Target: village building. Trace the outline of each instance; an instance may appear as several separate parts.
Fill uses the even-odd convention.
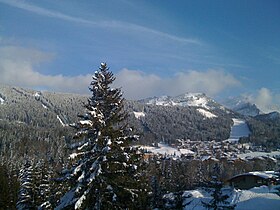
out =
[[[228,184],[233,187],[237,189],[245,190],[250,189],[254,187],[258,187],[263,185],[267,185],[268,186],[276,183],[280,175],[273,171],[263,171],[261,172],[257,171],[255,172],[250,172],[242,174],[237,175],[228,180]]]

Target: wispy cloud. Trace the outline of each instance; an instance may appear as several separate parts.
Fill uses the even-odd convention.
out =
[[[27,11],[34,13],[38,15],[44,16],[52,18],[57,18],[62,20],[69,21],[76,23],[80,23],[90,25],[95,27],[112,28],[119,28],[128,30],[133,31],[137,31],[143,33],[147,33],[159,36],[163,38],[167,39],[184,44],[190,44],[201,45],[203,44],[200,40],[191,38],[187,38],[181,37],[160,31],[154,29],[139,25],[131,23],[119,21],[111,20],[113,21],[95,21],[69,15],[64,14],[60,12],[46,9],[32,4],[26,3],[25,1],[13,0],[0,0],[0,4],[1,3]]]

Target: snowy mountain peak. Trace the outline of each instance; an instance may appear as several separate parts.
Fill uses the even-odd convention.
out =
[[[262,114],[255,117],[257,119],[263,121],[267,121],[280,122],[280,113],[275,111],[276,112],[272,112],[267,114]]]
[[[242,96],[238,97],[228,98],[221,103],[226,107],[233,110],[234,111],[243,115],[250,116],[256,116],[263,112],[261,112],[261,111],[255,104],[251,103],[247,96]]]
[[[143,102],[147,104],[157,105],[166,106],[190,106],[203,108],[207,110],[213,109],[218,107],[221,108],[221,106],[217,104],[214,100],[208,97],[203,93],[186,93],[178,96],[173,97],[169,96],[153,97],[155,98],[145,99]]]

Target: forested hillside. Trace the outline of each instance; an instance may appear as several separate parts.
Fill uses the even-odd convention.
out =
[[[72,137],[74,130],[68,126],[77,120],[77,115],[83,112],[83,103],[86,103],[88,97],[79,95],[35,91],[17,87],[1,86],[0,91],[2,101],[0,107],[0,136],[1,142],[0,151],[2,157],[20,158],[26,153],[30,155],[42,158],[46,158],[50,156],[55,159],[63,158],[63,148]],[[231,119],[232,114],[228,114],[220,109],[212,110],[212,112],[219,117],[210,118],[206,117],[199,112],[196,108],[188,106],[158,106],[135,101],[125,101],[125,108],[128,112],[127,123],[134,129],[134,133],[140,135],[140,143],[145,144],[150,144],[162,141],[170,144],[175,143],[177,139],[186,139],[207,141],[210,140],[216,140],[220,141],[228,138],[230,133]],[[136,116],[138,112],[143,114],[141,117]]]
[[[23,203],[31,208],[38,206],[44,209],[53,209],[52,205],[57,204],[70,185],[60,182],[62,175],[69,173],[69,154],[74,145],[82,148],[83,143],[74,138],[76,129],[72,128],[85,111],[85,106],[88,102],[88,96],[74,94],[54,93],[43,91],[37,91],[16,87],[0,86],[0,93],[0,186],[2,190],[0,194],[0,207],[4,206],[11,209],[21,208]],[[280,132],[277,114],[266,116],[244,117],[227,109],[203,95],[193,96],[197,101],[203,101],[201,97],[206,98],[209,104],[186,101],[187,94],[173,99],[169,97],[167,103],[157,100],[153,103],[149,100],[134,101],[124,100],[124,110],[126,114],[123,122],[117,126],[127,125],[128,128],[132,128],[132,133],[140,137],[139,141],[132,143],[136,145],[156,145],[160,142],[179,147],[181,141],[216,141],[228,140],[233,123],[232,118],[236,117],[245,119],[253,133],[248,137],[242,138],[242,142],[250,142],[258,145],[262,145],[269,149],[278,147]],[[163,159],[155,156],[149,159],[149,165],[141,172],[147,175],[142,177],[151,180],[152,200],[166,192],[193,188],[201,185],[211,179],[211,175],[215,174],[216,160],[209,159],[205,160],[171,159],[167,157]],[[225,180],[234,174],[257,169],[259,170],[274,169],[276,163],[269,159],[263,160],[252,159],[251,161],[231,160],[224,159],[220,161],[221,170],[219,176]],[[27,200],[19,195],[32,194],[35,200]],[[86,127],[88,123],[87,116],[80,123],[81,128]],[[234,164],[234,170],[225,170],[229,164]],[[153,192],[159,187],[161,188],[161,192]],[[53,192],[58,187],[59,191]],[[49,201],[42,204],[43,200]],[[199,173],[198,177],[193,173]],[[176,183],[179,177],[180,183]],[[155,202],[155,206],[160,205]]]

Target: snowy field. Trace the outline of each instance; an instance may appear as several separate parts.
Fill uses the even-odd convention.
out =
[[[172,156],[181,157],[182,154],[186,155],[189,154],[194,154],[194,152],[190,150],[186,149],[181,149],[179,150],[168,145],[162,143],[158,143],[158,147],[144,146],[141,147],[149,152],[156,154],[167,155]]]
[[[226,141],[236,142],[238,141],[240,137],[247,137],[250,133],[250,132],[249,128],[247,124],[244,120],[233,118],[234,125],[233,125],[231,129],[230,138]]]
[[[224,188],[223,193],[229,196],[228,200],[232,204],[236,204],[235,210],[280,210],[280,196],[274,193],[278,191],[274,188],[276,187],[270,189],[266,186],[259,187],[253,188],[249,190],[235,190],[233,191],[229,188]],[[185,198],[184,203],[190,203],[189,205],[185,206],[184,210],[206,210],[206,208],[202,205],[201,201],[205,202],[209,202],[211,198],[208,192],[202,189],[197,190],[185,191],[183,195]]]
[[[241,154],[238,154],[238,157],[241,158],[246,158],[251,157],[249,158],[261,157],[265,156],[268,157],[277,158],[275,157],[280,157],[280,151],[274,151],[270,152],[253,152]]]

